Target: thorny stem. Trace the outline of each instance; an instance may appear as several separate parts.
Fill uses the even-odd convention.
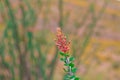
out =
[[[62,56],[64,56],[65,57],[60,59],[63,61],[64,61],[66,68],[64,69],[66,73],[67,72],[65,76],[64,75],[64,80],[80,80],[80,78],[76,77],[75,72],[76,74],[76,68],[74,66],[73,59],[74,61],[73,57],[68,55],[67,57],[66,54]]]
[[[69,76],[73,76],[72,70],[70,69],[72,69],[70,65],[69,67],[68,65],[68,74]],[[70,63],[69,57],[66,57],[66,61],[65,61],[67,65],[68,63],[69,66]]]

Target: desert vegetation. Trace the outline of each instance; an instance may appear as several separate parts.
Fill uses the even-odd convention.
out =
[[[75,71],[75,76],[73,76],[73,73],[67,74],[70,76],[76,80],[91,80],[120,80],[120,22],[120,1],[116,0],[0,0],[0,80],[66,80],[66,68],[72,67],[74,73]],[[71,44],[67,43],[67,48],[61,49],[56,43],[56,34],[57,36],[56,29],[59,27],[62,31],[70,43]],[[75,66],[73,67],[73,64],[67,65],[69,64],[64,65],[65,59],[68,60],[67,57],[68,57]],[[66,50],[70,52],[69,57],[66,53]]]

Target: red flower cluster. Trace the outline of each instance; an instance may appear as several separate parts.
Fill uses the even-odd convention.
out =
[[[62,32],[60,28],[57,28],[57,36],[56,34],[57,39],[55,40],[56,42],[57,47],[58,47],[61,52],[68,53],[70,48],[70,42],[67,42],[66,37]]]

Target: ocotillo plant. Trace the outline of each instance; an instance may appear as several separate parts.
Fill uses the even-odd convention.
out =
[[[60,51],[60,55],[63,56],[59,59],[64,62],[64,66],[65,66],[64,70],[66,73],[65,78],[64,76],[64,80],[80,80],[80,79],[78,76],[77,78],[75,74],[77,70],[77,69],[74,65],[73,60],[74,62],[74,57],[69,54],[70,47],[70,43],[71,42],[67,41],[66,37],[62,32],[60,28],[57,28],[57,36],[56,34],[57,39],[55,41],[57,46]]]

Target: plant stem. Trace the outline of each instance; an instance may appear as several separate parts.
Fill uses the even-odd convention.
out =
[[[68,74],[69,76],[73,76],[72,70],[70,69],[72,69],[70,65],[69,67],[68,65]],[[69,66],[70,63],[69,57],[66,57],[66,61],[65,61],[67,65],[68,63]]]
[[[63,22],[63,0],[59,0],[59,6],[58,4],[59,10],[59,25],[62,29],[64,25]]]
[[[49,80],[53,80],[53,76],[55,71],[55,67],[57,63],[58,53],[58,49],[56,49],[56,53],[50,65],[52,66],[50,66],[51,68],[49,78]]]

